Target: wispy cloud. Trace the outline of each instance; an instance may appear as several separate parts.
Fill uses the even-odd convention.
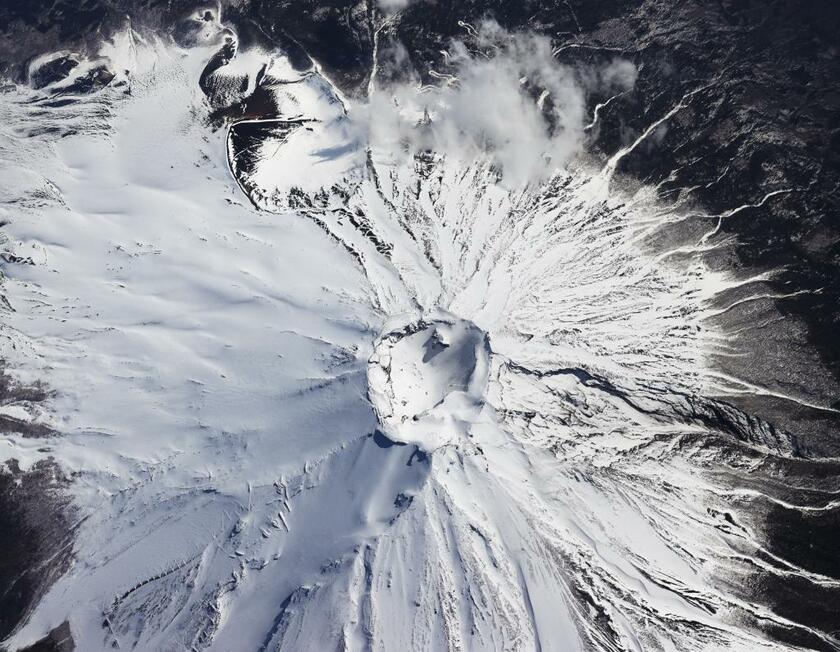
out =
[[[411,2],[411,0],[377,0],[377,3],[380,8],[381,9],[386,12],[392,12],[401,10],[406,8]]]
[[[586,92],[592,81],[602,87],[629,87],[635,82],[635,66],[630,62],[616,61],[596,73],[595,80],[582,80],[578,72],[556,61],[548,37],[529,33],[510,33],[491,20],[479,25],[469,45],[459,40],[452,41],[447,53],[451,68],[441,85],[422,87],[416,79],[387,84],[371,93],[368,104],[353,109],[352,117],[372,147],[399,148],[413,152],[429,149],[451,157],[471,158],[486,154],[500,170],[506,182],[513,185],[543,178],[562,166],[580,151],[584,135]],[[407,54],[398,46],[382,58],[405,70]]]

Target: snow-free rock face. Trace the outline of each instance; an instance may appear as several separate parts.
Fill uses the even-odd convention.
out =
[[[470,425],[484,407],[490,360],[490,349],[487,335],[470,322],[439,311],[429,317],[388,332],[378,339],[368,365],[369,396],[385,434],[394,441],[415,444],[426,452],[448,444],[455,444],[470,436]]]

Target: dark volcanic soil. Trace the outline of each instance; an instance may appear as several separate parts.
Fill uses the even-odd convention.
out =
[[[21,469],[17,461],[13,459],[0,466],[0,641],[6,638],[22,621],[53,581],[65,570],[71,554],[72,536],[69,519],[71,513],[62,490],[66,487],[67,479],[51,460],[40,462],[25,470]],[[51,394],[43,383],[29,385],[17,382],[0,367],[0,406],[13,403],[36,404],[45,402]],[[46,438],[57,434],[45,426],[6,416],[0,416],[0,433],[33,438]]]
[[[0,640],[4,639],[18,625],[56,577],[63,572],[70,558],[72,539],[72,529],[68,520],[68,506],[60,491],[66,480],[52,462],[40,462],[27,471],[22,471],[13,459],[0,472],[0,597]]]

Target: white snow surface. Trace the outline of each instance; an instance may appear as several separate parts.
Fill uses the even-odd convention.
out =
[[[651,253],[641,246],[644,236],[678,218],[654,203],[644,189],[625,195],[579,161],[545,181],[512,189],[500,183],[488,161],[456,162],[434,155],[404,160],[384,148],[360,148],[330,82],[314,70],[283,86],[292,119],[312,121],[258,145],[258,164],[247,178],[238,172],[228,132],[207,127],[208,106],[196,80],[217,43],[184,49],[130,33],[106,53],[129,71],[130,96],[114,85],[65,107],[46,107],[29,88],[16,88],[0,95],[4,248],[35,263],[6,266],[2,355],[18,380],[43,380],[56,392],[42,420],[61,434],[46,441],[10,436],[1,441],[3,459],[17,458],[24,467],[50,455],[74,478],[71,487],[78,520],[73,563],[6,645],[25,647],[68,618],[77,649],[352,650],[780,649],[739,621],[744,612],[777,618],[758,605],[746,605],[714,582],[733,543],[712,508],[723,499],[703,470],[705,425],[670,417],[666,408],[704,389],[705,302],[726,281],[693,258]],[[631,404],[615,388],[637,397]]]
[[[486,334],[470,323],[437,309],[428,319],[387,333],[380,338],[368,363],[368,393],[380,424],[392,441],[415,444],[419,449],[432,451],[444,446],[463,444],[470,435],[470,426],[483,414],[489,370],[489,345]]]

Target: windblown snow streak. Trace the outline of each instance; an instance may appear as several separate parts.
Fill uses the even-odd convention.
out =
[[[424,150],[407,157],[388,143],[360,140],[357,116],[317,69],[298,71],[278,52],[236,52],[235,35],[214,21],[185,49],[128,31],[102,51],[117,79],[93,93],[54,94],[16,87],[0,97],[5,184],[6,250],[27,263],[8,267],[5,287],[11,306],[3,331],[3,354],[22,381],[44,379],[57,392],[47,411],[28,416],[62,434],[47,441],[9,436],[3,454],[27,467],[51,455],[70,476],[75,505],[81,516],[72,565],[7,644],[14,648],[33,642],[68,619],[78,649],[492,649],[721,650],[786,649],[774,633],[805,628],[782,617],[754,584],[759,574],[827,585],[833,580],[791,564],[766,548],[762,506],[787,499],[771,478],[795,471],[797,442],[789,435],[709,396],[716,388],[704,358],[719,342],[705,325],[715,294],[739,283],[705,268],[696,234],[681,235],[682,217],[643,187],[631,193],[580,155],[531,182],[504,179],[505,157]],[[271,99],[272,116],[253,116],[213,132],[206,123],[255,92]],[[427,105],[416,129],[436,129]],[[812,494],[831,490],[830,480],[813,481]],[[838,643],[817,631],[804,632],[826,646]]]

